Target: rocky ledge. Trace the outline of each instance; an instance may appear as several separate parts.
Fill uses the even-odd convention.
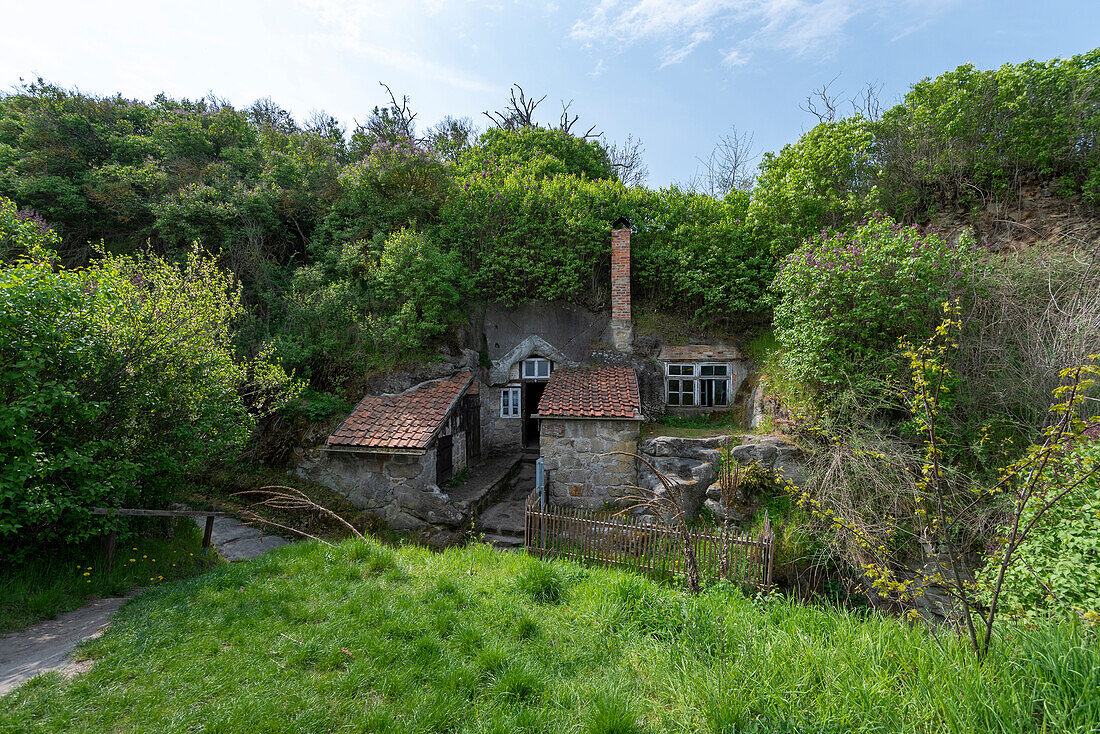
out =
[[[737,522],[749,519],[742,507],[723,507],[717,478],[722,449],[728,445],[732,457],[741,465],[758,464],[782,481],[800,485],[806,478],[801,463],[804,454],[799,447],[781,438],[768,436],[730,435],[701,438],[659,436],[639,442],[639,453],[647,462],[682,488],[685,496],[685,510],[689,517],[699,512],[700,508],[705,507],[719,517],[726,517]],[[643,462],[639,462],[639,483],[641,487],[657,491],[663,491],[660,481],[654,472]],[[746,506],[752,498],[742,497]]]

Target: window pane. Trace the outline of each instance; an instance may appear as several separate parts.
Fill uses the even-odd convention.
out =
[[[681,369],[679,365],[668,365],[668,374],[671,376],[676,375],[674,376],[679,376],[681,373]]]
[[[538,367],[538,377],[549,377],[550,365],[549,361],[544,360],[539,362]]]
[[[714,365],[713,368],[713,374],[716,376],[726,376],[728,373],[728,365]]]
[[[719,406],[724,406],[728,405],[728,382],[725,380],[714,381],[714,405]]]
[[[714,374],[714,366],[710,365],[705,365],[701,367],[700,375],[705,376],[709,376]]]
[[[694,395],[690,392],[684,392],[682,395],[682,406],[694,406]]]
[[[668,397],[668,404],[674,406],[678,406],[680,403],[680,396],[678,392],[671,392],[670,390]]]

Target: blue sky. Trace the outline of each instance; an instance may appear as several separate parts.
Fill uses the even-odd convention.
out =
[[[912,82],[970,62],[987,69],[1008,62],[1073,55],[1100,46],[1100,0],[1003,2],[983,0],[611,0],[597,3],[545,2],[462,2],[455,0],[190,0],[186,2],[55,2],[40,0],[6,7],[0,33],[0,87],[9,88],[37,75],[64,86],[147,99],[161,91],[177,97],[200,97],[211,92],[240,106],[267,95],[301,118],[322,108],[349,125],[385,99],[379,79],[410,97],[424,127],[446,114],[472,117],[482,127],[489,123],[480,112],[501,107],[513,82],[546,99],[539,110],[545,121],[557,120],[561,100],[573,100],[571,109],[614,141],[632,134],[644,142],[651,186],[690,181],[716,140],[733,126],[753,134],[757,150],[777,150],[815,122],[799,108],[808,93],[835,78],[831,90],[851,95],[867,82],[881,83],[884,102],[896,101]]]

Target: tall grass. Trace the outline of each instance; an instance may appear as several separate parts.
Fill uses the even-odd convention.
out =
[[[158,530],[123,535],[118,542],[113,570],[107,570],[101,541],[97,540],[52,551],[0,569],[0,633],[12,631],[76,608],[90,599],[123,595],[135,587],[160,584],[193,575],[213,565],[217,558],[201,551],[201,530],[189,519],[181,519],[171,537]],[[161,521],[139,520],[133,524],[148,526]]]
[[[151,590],[124,608],[108,633],[83,649],[98,661],[90,672],[68,684],[55,674],[37,679],[0,701],[0,731],[81,731],[676,732],[942,732],[1095,731],[1100,722],[1100,643],[1087,632],[1066,627],[1044,630],[1009,630],[990,658],[980,665],[959,641],[874,614],[856,614],[779,598],[750,598],[722,583],[695,597],[629,572],[550,562],[479,546],[439,553],[348,542],[332,548],[306,543],[290,545],[250,563],[216,568],[203,576]]]

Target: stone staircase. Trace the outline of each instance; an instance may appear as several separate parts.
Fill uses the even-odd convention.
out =
[[[500,549],[511,549],[522,548],[524,544],[524,524],[525,502],[535,485],[535,464],[539,455],[537,449],[525,449],[519,473],[512,478],[510,487],[503,492],[499,500],[484,510],[478,517],[475,523],[476,530],[481,534],[483,541]]]

